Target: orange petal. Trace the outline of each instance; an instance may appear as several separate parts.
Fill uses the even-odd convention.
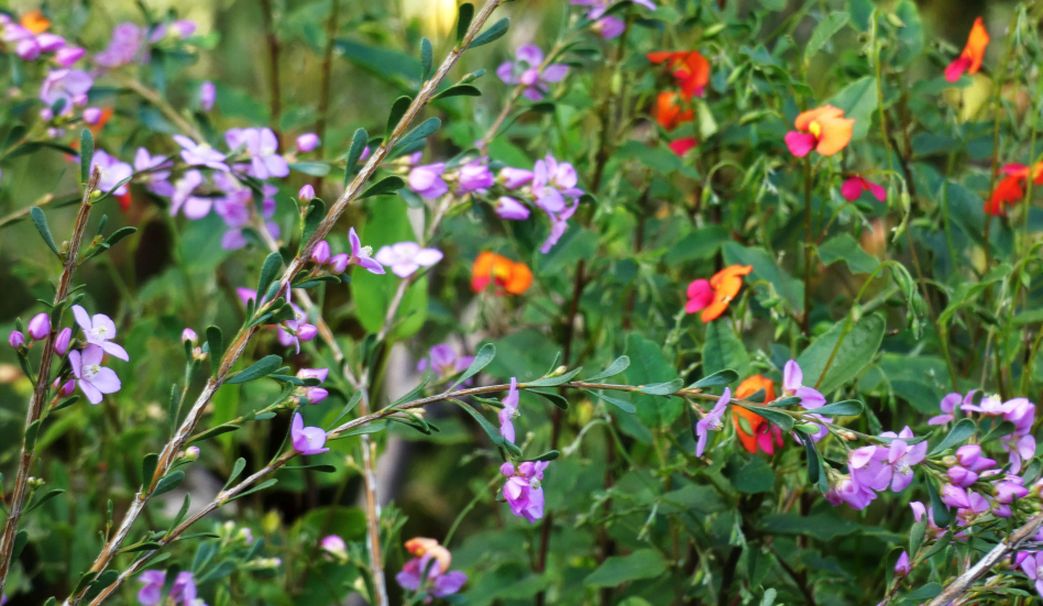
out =
[[[979,71],[984,58],[985,52],[990,40],[989,34],[983,23],[983,19],[979,16],[975,21],[969,34],[967,42],[961,56],[969,58],[971,62],[967,73],[974,74]]]
[[[796,117],[794,122],[795,128],[802,132],[808,132],[810,123],[814,121],[819,121],[825,118],[843,116],[843,111],[829,104],[803,112]]]
[[[43,33],[49,29],[51,22],[43,14],[40,10],[34,10],[23,14],[19,22],[24,28],[35,34]]]
[[[743,446],[749,453],[757,453],[757,436],[759,427],[764,421],[763,417],[744,408],[737,406],[731,407],[733,425],[736,431],[736,434]],[[751,431],[750,433],[746,432],[743,428],[739,418],[744,419]]]
[[[764,391],[764,401],[769,402],[775,399],[775,390],[773,381],[761,374],[754,374],[741,382],[734,393],[734,397],[740,399],[745,399],[755,394],[759,391]]]
[[[494,266],[501,257],[494,253],[486,251],[479,254],[472,266],[472,290],[475,292],[481,292],[486,288],[491,280]]]
[[[527,291],[533,281],[533,275],[529,267],[525,264],[520,262],[512,263],[510,275],[504,285],[505,291],[511,294],[520,295]]]
[[[657,97],[656,103],[653,113],[654,118],[658,124],[668,131],[674,129],[682,123],[693,120],[694,114],[691,109],[684,109],[679,103],[679,95],[673,91],[661,91]]]
[[[822,127],[822,131],[816,151],[823,156],[829,156],[837,153],[845,148],[851,140],[853,133],[854,120],[841,117],[823,117],[818,120]]]

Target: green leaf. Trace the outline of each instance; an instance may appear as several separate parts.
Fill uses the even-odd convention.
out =
[[[277,276],[282,263],[282,257],[280,253],[276,252],[272,252],[266,257],[261,269],[256,294],[257,292],[258,302],[262,299],[266,297],[268,289]]]
[[[560,454],[559,450],[550,450],[543,453],[532,459],[526,459],[532,461],[551,461],[559,458]]]
[[[650,395],[664,396],[673,394],[682,388],[683,382],[679,377],[673,380],[638,386],[638,390],[642,393]]]
[[[223,334],[220,328],[214,325],[211,325],[206,328],[206,336],[207,346],[209,353],[209,358],[211,362],[211,368],[216,370],[217,365],[224,353],[224,347]]]
[[[300,173],[312,176],[323,177],[329,174],[331,167],[328,163],[316,161],[301,161],[290,163],[289,167],[293,170]]]
[[[895,8],[894,15],[902,22],[898,29],[898,36],[899,47],[896,53],[896,61],[899,66],[906,66],[922,54],[924,45],[924,27],[916,3],[911,0],[901,0]]]
[[[60,253],[51,233],[46,217],[42,209],[38,207],[33,207],[30,212],[33,223],[45,243],[56,255]]]
[[[431,42],[427,37],[422,38],[420,43],[421,59],[421,68],[422,66],[421,77],[422,80],[427,80],[431,77],[433,68],[433,47]]]
[[[627,335],[626,344],[626,352],[632,362],[624,375],[626,383],[633,385],[652,385],[675,380],[678,373],[666,357],[660,343],[651,340],[635,332]],[[637,409],[637,417],[646,427],[654,428],[671,424],[679,418],[683,411],[682,399],[673,397],[666,398],[644,394],[633,394],[632,400]]]
[[[865,252],[855,239],[850,234],[844,233],[831,238],[818,247],[818,253],[821,260],[827,266],[839,261],[845,262],[851,272],[869,274],[876,270],[880,264],[879,260]]]
[[[383,195],[391,195],[400,189],[405,186],[405,181],[401,177],[392,175],[385,177],[375,184],[366,189],[360,197],[365,198]]]
[[[508,30],[510,23],[509,18],[502,18],[473,39],[469,47],[471,49],[493,42],[503,36]]]
[[[262,358],[247,368],[233,375],[224,381],[225,384],[240,384],[262,378],[276,371],[282,364],[282,357],[273,353]]]
[[[613,394],[611,395],[604,391],[597,391],[595,392],[590,392],[597,396],[601,400],[618,408],[624,412],[632,414],[637,411],[637,408],[630,402]]]
[[[491,343],[484,343],[475,356],[472,362],[460,377],[450,386],[449,390],[452,390],[480,372],[493,361],[496,355],[496,347]]]
[[[861,414],[864,408],[864,404],[858,400],[845,400],[825,405],[812,411],[815,413],[830,416],[856,416]]]
[[[357,172],[357,166],[360,158],[364,151],[369,139],[367,131],[363,128],[358,128],[354,133],[346,157],[345,182]]]
[[[391,156],[395,157],[415,151],[423,147],[427,137],[436,132],[441,127],[441,120],[435,116],[426,120],[404,135],[395,145]]]
[[[761,457],[750,457],[742,467],[735,465],[733,472],[729,474],[729,479],[737,491],[747,494],[768,493],[773,491],[775,482],[775,473],[769,464]]]
[[[434,99],[443,99],[461,96],[469,96],[474,97],[481,96],[481,90],[475,86],[468,84],[459,84],[450,87],[435,95]]]
[[[150,453],[143,457],[141,469],[141,484],[146,484],[150,483],[156,468],[158,460],[158,453]]]
[[[748,374],[749,362],[749,357],[743,344],[734,331],[729,323],[721,321],[713,321],[706,325],[706,338],[702,350],[702,361],[703,371],[712,376],[719,372],[732,369],[740,376]]]
[[[458,15],[456,29],[456,39],[457,43],[461,42],[465,36],[468,29],[472,21],[475,12],[473,4],[465,2],[458,7]]]
[[[182,482],[185,476],[185,472],[181,470],[175,470],[162,477],[157,484],[152,496],[157,496],[165,493],[173,489]]]
[[[816,54],[849,22],[849,13],[836,11],[831,13],[819,22],[814,29],[805,46],[804,62],[809,63],[812,57]]]
[[[89,181],[94,152],[94,141],[92,133],[89,129],[85,128],[81,130],[80,143],[80,164],[81,182],[85,184]]]
[[[788,432],[793,428],[794,420],[791,416],[774,408],[751,406],[746,406],[738,405],[758,414],[784,431]]]
[[[813,386],[825,394],[832,392],[856,378],[867,365],[872,362],[882,342],[885,330],[885,321],[882,316],[875,314],[864,318],[850,325],[850,319],[837,323],[826,332],[817,338],[798,356],[797,361],[801,368],[808,385]],[[831,354],[833,358],[827,372],[826,366]],[[844,337],[845,328],[850,329]]]
[[[468,404],[462,401],[453,399],[453,402],[466,411],[480,426],[494,444],[507,450],[515,456],[520,456],[521,452],[518,447],[505,440],[500,434],[498,429],[483,415]]]
[[[326,213],[326,208],[322,200],[315,198],[308,205],[307,212],[304,219],[302,229],[302,236],[301,240],[302,244],[308,241],[315,232],[324,217]]]
[[[944,438],[929,451],[929,456],[937,455],[948,449],[961,444],[973,435],[976,431],[976,424],[971,420],[967,418],[963,418],[958,421]]]
[[[52,489],[41,495],[38,494],[34,496],[33,502],[25,508],[25,513],[27,514],[42,506],[48,501],[64,493],[65,489]]]
[[[593,382],[615,376],[626,370],[630,364],[629,356],[623,355],[617,358],[608,366],[600,372],[583,380]]]
[[[928,490],[932,513],[935,522],[939,527],[943,528],[949,525],[952,520],[952,516],[950,510],[941,500],[933,481],[928,479],[925,483]]]
[[[852,141],[857,141],[865,138],[872,124],[873,113],[876,111],[878,100],[876,88],[877,84],[874,77],[866,76],[849,84],[832,98],[829,103],[843,109],[847,118],[855,119]]]
[[[712,373],[708,375],[688,386],[689,389],[703,389],[731,384],[739,379],[739,374],[733,370],[725,368]]]
[[[397,98],[393,103],[387,120],[386,129],[388,133],[392,132],[398,124],[412,102],[412,97],[404,95]]]
[[[226,488],[234,483],[235,480],[239,477],[246,467],[246,459],[243,457],[239,457],[235,462],[227,480],[224,486]]]
[[[530,381],[525,382],[525,386],[536,387],[549,387],[561,385],[569,381],[582,371],[582,367],[580,367],[564,373],[560,375],[543,377]]]
[[[800,311],[803,307],[803,283],[782,270],[768,251],[760,247],[747,247],[730,240],[722,245],[725,263],[730,264],[752,265],[753,271],[745,280],[747,286],[756,289],[758,300],[763,304],[771,303],[773,292],[780,296],[791,310]],[[740,371],[740,375],[744,374],[740,368],[732,367]]]
[[[667,563],[657,550],[651,549],[640,549],[624,556],[613,556],[608,558],[584,580],[584,587],[615,587],[634,580],[655,578],[664,574],[667,570]]]

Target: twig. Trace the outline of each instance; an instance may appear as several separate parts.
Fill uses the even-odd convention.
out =
[[[206,141],[205,137],[194,124],[186,119],[158,93],[137,80],[132,78],[120,79],[120,84],[136,94],[157,109],[175,126],[182,132],[186,133],[199,142]]]
[[[30,441],[30,434],[38,434],[40,427],[34,427],[40,419],[51,384],[50,373],[55,354],[57,327],[52,327],[44,345],[33,393],[27,411],[14,488],[10,501],[9,512],[0,537],[0,593],[2,593],[10,567],[18,525],[22,516],[27,494],[27,485],[35,451],[35,437]],[[74,271],[77,265],[78,252],[86,229],[92,203],[91,197],[97,186],[100,175],[99,169],[95,167],[85,187],[65,256],[62,271],[53,301],[54,306],[61,304],[68,296]]]
[[[279,279],[280,288],[285,289],[305,266],[316,244],[327,236],[351,203],[355,201],[395,145],[405,134],[410,125],[432,99],[439,85],[453,67],[495,10],[504,0],[489,0],[476,15],[461,42],[452,49],[432,77],[424,83],[398,123],[383,143],[378,146],[317,227],[311,238],[290,262]],[[88,572],[99,574],[107,568],[127,537],[133,525],[152,496],[159,481],[169,471],[185,441],[192,435],[205,410],[218,389],[229,376],[232,368],[243,354],[249,341],[259,330],[258,325],[241,329],[231,342],[214,375],[209,379],[175,434],[161,451],[152,480],[140,489],[112,535],[106,542]],[[82,601],[90,584],[64,599],[63,605],[76,604]]]
[[[269,93],[270,123],[273,125],[277,140],[281,143],[281,129],[279,125],[281,114],[281,88],[279,59],[280,51],[280,45],[275,31],[273,10],[271,0],[261,0],[262,16],[265,32],[265,37],[268,51],[269,85]]]

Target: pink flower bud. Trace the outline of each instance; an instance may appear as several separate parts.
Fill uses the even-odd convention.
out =
[[[911,563],[907,552],[903,550],[900,555],[896,563],[894,568],[896,576],[903,577],[909,574],[911,570]]]
[[[58,393],[62,397],[69,397],[74,393],[76,386],[75,380],[70,379],[60,386]]]
[[[349,264],[350,258],[345,252],[332,257],[330,261],[330,268],[333,274],[340,274],[345,272]]]
[[[316,133],[305,133],[298,136],[296,140],[297,150],[302,153],[307,153],[312,151],[319,147],[320,143],[320,139]]]
[[[315,191],[311,184],[306,184],[300,188],[298,192],[298,200],[303,203],[307,203],[315,198]]]
[[[84,48],[73,46],[65,46],[57,51],[55,54],[55,60],[60,66],[68,68],[80,60],[86,53]]]
[[[328,397],[329,393],[328,390],[320,387],[305,387],[305,399],[311,404],[317,404]]]
[[[303,324],[297,329],[296,333],[298,338],[303,341],[308,341],[312,340],[316,337],[318,332],[316,326],[309,324]]]
[[[182,330],[181,337],[182,342],[187,341],[195,345],[198,341],[198,334],[192,329],[187,327]]]
[[[89,125],[94,125],[98,123],[102,116],[102,110],[95,107],[88,107],[83,112],[82,116],[85,123]]]
[[[200,450],[198,446],[193,446],[188,447],[184,452],[184,458],[189,461],[194,461],[198,459],[200,455]]]
[[[41,312],[34,316],[29,322],[27,332],[30,338],[34,340],[44,340],[50,332],[51,328],[50,319],[47,313]]]
[[[297,377],[303,379],[312,379],[310,378],[318,379],[321,383],[327,379],[329,372],[329,368],[300,368],[297,373]]]
[[[345,541],[337,535],[328,535],[321,540],[320,545],[322,550],[338,558],[347,559],[348,555],[346,550],[347,548]]]
[[[71,328],[67,327],[61,330],[57,336],[55,342],[55,351],[59,356],[63,356],[68,353],[72,336],[72,332]]]
[[[329,260],[331,256],[331,249],[329,243],[325,240],[323,240],[317,243],[312,252],[311,256],[311,260],[318,265],[325,265]]]
[[[10,333],[8,338],[8,342],[11,347],[15,349],[19,349],[25,346],[25,338],[23,334],[19,331],[15,330]]]
[[[210,81],[204,81],[200,86],[198,96],[200,108],[204,111],[210,111],[214,106],[216,99],[216,86]]]

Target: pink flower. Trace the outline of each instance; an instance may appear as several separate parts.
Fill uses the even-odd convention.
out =
[[[316,194],[314,188],[311,184],[304,184],[298,191],[297,197],[299,201],[306,204],[310,202],[314,199]]]
[[[101,365],[104,353],[101,348],[95,345],[89,345],[81,352],[75,349],[69,353],[69,359],[73,374],[76,378],[78,386],[91,404],[97,404],[101,402],[104,394],[110,394],[118,392],[121,388],[121,382],[114,371]]]
[[[304,425],[303,417],[298,412],[293,415],[291,430],[291,439],[294,449],[299,453],[303,455],[311,455],[326,453],[330,448],[325,447],[327,436],[326,432],[318,427]]]
[[[338,535],[332,534],[324,537],[320,542],[320,546],[323,551],[332,555],[338,559],[347,560],[348,556],[347,551],[347,546],[344,540]]]
[[[445,163],[435,163],[433,164],[423,165],[412,168],[407,176],[408,187],[417,194],[426,199],[437,199],[448,192],[449,188],[442,176],[445,169]]]
[[[68,353],[72,336],[72,330],[68,327],[64,327],[58,334],[55,341],[55,351],[59,356],[63,356]]]
[[[297,150],[302,153],[307,153],[313,151],[319,147],[320,143],[320,139],[318,135],[314,133],[306,133],[299,135],[296,139]]]
[[[394,274],[401,278],[408,278],[421,268],[428,268],[438,263],[443,257],[443,252],[433,248],[425,248],[414,242],[400,242],[390,245],[381,247],[376,253],[375,262],[385,266],[389,266]],[[364,265],[362,266],[374,273],[379,273]]]
[[[508,478],[503,488],[502,492],[514,515],[533,522],[543,517],[544,509],[544,498],[542,486],[543,472],[550,463],[545,461],[527,461],[519,464],[517,468],[510,462],[503,463],[500,469],[501,473]]]
[[[908,553],[904,549],[896,562],[894,569],[896,576],[903,577],[908,575],[911,570],[911,565]]]
[[[925,440],[911,446],[905,441],[914,437],[910,429],[906,426],[898,435],[893,432],[883,432],[880,438],[891,438],[886,446],[875,445],[858,448],[849,454],[849,465],[852,475],[861,484],[880,492],[890,487],[893,492],[901,492],[910,484],[914,476],[913,467],[925,459],[928,444]]]
[[[846,179],[841,186],[841,194],[847,201],[852,202],[858,199],[864,191],[869,191],[878,201],[883,202],[886,200],[886,192],[885,188],[858,175],[854,175]]]
[[[116,337],[116,327],[111,318],[104,314],[96,314],[91,318],[82,306],[74,305],[72,310],[77,323],[83,331],[85,338],[89,344],[97,346],[106,353],[125,361],[129,361],[129,357],[125,349],[110,340]]]
[[[837,505],[844,503],[857,510],[861,510],[868,506],[878,496],[872,489],[861,484],[854,475],[844,475],[835,483],[834,483],[824,497],[831,503]]]
[[[715,297],[715,293],[708,280],[704,279],[697,279],[689,283],[686,291],[687,301],[685,308],[686,313],[691,314],[697,313],[711,304]]]
[[[20,331],[14,330],[9,334],[8,341],[8,345],[14,349],[20,349],[25,346],[26,340],[24,335]]]

